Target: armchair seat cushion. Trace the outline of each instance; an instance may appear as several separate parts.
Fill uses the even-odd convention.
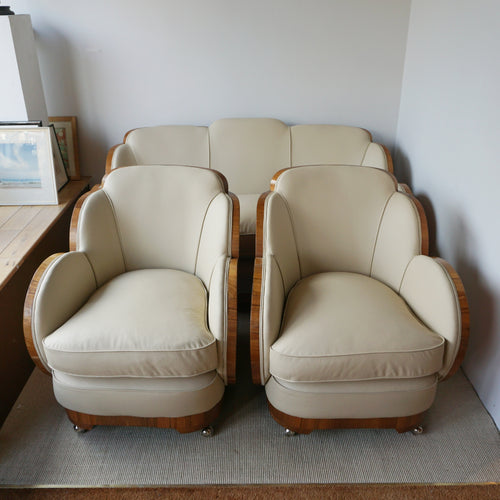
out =
[[[49,366],[55,370],[69,374],[94,377],[189,377],[215,370],[217,366],[217,351],[216,342],[207,325],[207,292],[200,279],[190,273],[168,269],[148,269],[127,272],[116,277],[97,289],[83,307],[58,329],[43,340]]]
[[[271,347],[270,356],[270,371],[273,376],[287,381],[306,382],[350,381],[425,377],[436,373],[442,368],[444,351],[444,339],[429,329],[418,320],[401,297],[386,285],[365,275],[342,272],[328,272],[309,276],[299,281],[289,293],[283,318],[281,334]]]

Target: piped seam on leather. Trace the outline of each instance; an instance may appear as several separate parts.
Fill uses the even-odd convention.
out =
[[[104,188],[102,190],[108,201],[112,214],[117,236],[123,263],[125,273],[128,269],[127,261],[123,249],[123,243],[119,223],[118,225],[118,220],[115,208],[111,198]]]
[[[373,265],[374,261],[380,234],[382,225],[386,212],[388,206],[390,201],[394,197],[395,192],[393,192],[386,201],[383,209],[379,219],[376,235],[373,247],[372,255],[370,265],[369,276],[372,277],[373,269]]]

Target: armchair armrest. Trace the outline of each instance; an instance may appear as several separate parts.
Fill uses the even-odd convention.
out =
[[[125,166],[129,166],[136,165],[137,161],[134,153],[131,147],[125,143],[114,145],[107,154],[105,171],[107,175],[113,170],[118,167]]]
[[[31,282],[25,299],[23,325],[25,342],[30,355],[37,366],[45,372],[50,371],[43,348],[43,339],[58,328],[80,309],[97,287],[93,269],[86,255],[81,252],[58,253],[49,257],[39,266]]]
[[[469,309],[463,285],[458,275],[451,265],[442,259],[420,255],[414,257],[409,263],[402,282],[400,293],[417,316],[428,327],[446,339],[445,353],[442,368],[439,374],[440,379],[449,378],[459,367],[465,354],[469,333]]]
[[[250,331],[250,349],[251,355],[252,377],[254,383],[264,385],[269,377],[269,351],[272,344],[278,337],[284,305],[289,291],[300,278],[300,270],[292,225],[286,204],[278,193],[269,192],[260,196],[257,209],[256,244],[251,310]],[[268,293],[263,294],[262,289],[267,289]],[[261,299],[266,296],[266,300]]]
[[[226,384],[235,383],[236,375],[237,304],[237,270],[239,250],[239,205],[238,198],[232,193],[218,195],[212,202],[206,214],[200,239],[195,273],[204,283],[208,291],[208,322],[210,330],[217,340],[219,364],[218,371]],[[225,211],[228,222],[226,228],[218,223],[223,217]],[[227,243],[224,248],[219,245],[224,239]],[[225,238],[218,233],[225,231]]]

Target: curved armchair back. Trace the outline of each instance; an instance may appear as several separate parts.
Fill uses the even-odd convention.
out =
[[[398,291],[404,271],[412,257],[421,251],[422,234],[419,213],[410,197],[397,191],[397,182],[392,175],[379,169],[370,168],[316,165],[285,170],[276,176],[273,192],[268,202],[277,205],[277,201],[271,202],[273,196],[280,196],[286,206],[297,256],[300,278],[323,272],[353,272],[376,277]],[[275,215],[270,204],[267,229],[268,233],[267,241],[270,246],[281,244],[277,240],[283,230],[283,215]],[[271,249],[264,249],[265,254],[280,255]]]
[[[91,259],[99,285],[121,272],[139,269],[156,268],[176,269],[199,275],[208,287],[211,272],[217,258],[231,256],[232,206],[224,177],[217,172],[200,168],[185,168],[181,166],[152,166],[117,168],[105,178],[102,189],[90,195],[85,201],[79,215],[77,234],[77,250],[84,251]],[[226,226],[220,223],[210,228],[213,217],[218,221],[227,220]],[[211,251],[200,251],[200,246]],[[213,260],[209,264],[206,259]]]

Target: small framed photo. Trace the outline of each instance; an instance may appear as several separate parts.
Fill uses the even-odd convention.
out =
[[[56,187],[59,192],[65,184],[66,185],[69,180],[69,178],[63,159],[59,144],[57,138],[55,128],[53,124],[50,124],[51,147],[52,147],[53,162],[55,171]]]
[[[50,127],[0,127],[0,205],[53,205],[58,204],[58,199],[54,161],[52,131]]]
[[[59,117],[49,117],[49,122],[54,125],[63,160],[66,167],[66,169],[71,180],[76,180],[80,179],[79,157],[78,148],[77,125],[77,121],[76,116],[61,116]]]

